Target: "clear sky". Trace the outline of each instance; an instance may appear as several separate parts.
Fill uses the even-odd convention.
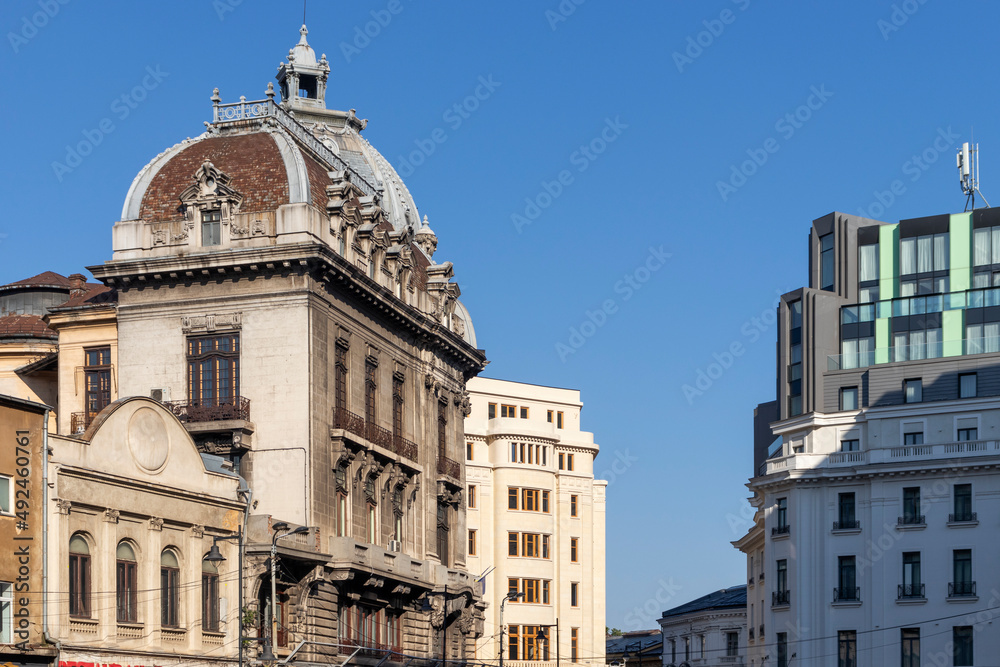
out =
[[[582,422],[602,447],[596,471],[609,480],[607,526],[607,623],[627,630],[654,626],[661,610],[746,579],[744,561],[728,543],[745,533],[753,406],[774,397],[774,301],[804,282],[809,222],[836,209],[889,221],[963,210],[953,151],[974,132],[981,145],[982,190],[1000,202],[1000,88],[996,84],[1000,4],[936,0],[639,2],[556,0],[533,2],[425,2],[390,0],[356,3],[312,0],[308,9],[309,41],[332,65],[327,103],[371,120],[365,135],[400,171],[440,240],[437,261],[452,261],[493,377],[581,389],[585,405]],[[3,137],[0,283],[51,270],[67,275],[111,258],[111,230],[134,175],[160,151],[204,130],[215,86],[225,102],[259,98],[297,37],[303,11],[300,0],[172,0],[168,2],[100,2],[92,0],[4,0],[0,9]]]

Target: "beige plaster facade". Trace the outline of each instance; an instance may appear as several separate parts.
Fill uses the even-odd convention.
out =
[[[555,664],[557,623],[560,661],[593,664],[605,663],[605,547],[606,481],[594,480],[594,461],[599,451],[591,433],[580,430],[580,391],[476,377],[468,383],[473,410],[466,419],[468,524],[476,554],[469,557],[468,568],[483,575],[484,600],[489,603],[486,615],[486,632],[476,651],[479,659],[492,662],[499,657],[501,631],[504,635],[505,664]],[[526,598],[505,602],[501,628],[500,604],[515,589]],[[539,628],[545,626],[548,640],[537,640]],[[532,505],[538,491],[537,511]]]

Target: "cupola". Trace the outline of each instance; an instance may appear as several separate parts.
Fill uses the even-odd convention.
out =
[[[304,25],[300,29],[300,40],[288,53],[287,62],[280,63],[276,77],[279,83],[283,106],[287,108],[312,110],[325,109],[325,93],[330,67],[324,53],[318,62],[314,51],[307,42],[308,28]]]

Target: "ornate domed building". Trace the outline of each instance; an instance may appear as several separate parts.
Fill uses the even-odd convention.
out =
[[[243,476],[253,493],[247,524],[246,618],[258,626],[248,631],[270,641],[277,656],[307,662],[355,652],[382,659],[389,651],[419,657],[472,658],[482,627],[482,606],[466,568],[465,486],[463,420],[470,407],[464,384],[487,364],[448,262],[434,261],[437,239],[396,171],[361,135],[368,121],[325,106],[330,68],[325,56],[316,58],[304,27],[262,100],[223,103],[216,88],[206,132],[158,154],[135,177],[113,230],[113,258],[89,270],[118,296],[117,386],[119,396],[150,396],[164,403],[184,423],[201,452],[226,458],[227,468]],[[238,628],[227,628],[227,647],[239,644]],[[266,559],[275,544],[277,562]]]

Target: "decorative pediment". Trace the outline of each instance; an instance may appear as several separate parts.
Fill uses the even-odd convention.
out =
[[[181,204],[188,209],[206,210],[216,208],[221,208],[224,204],[228,210],[224,212],[224,217],[237,213],[244,196],[231,187],[231,177],[215,167],[211,162],[206,160],[194,174],[194,182],[185,189],[180,195]]]

